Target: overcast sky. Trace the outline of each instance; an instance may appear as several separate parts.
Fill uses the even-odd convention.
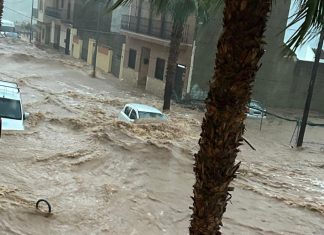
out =
[[[303,60],[305,59],[305,56],[308,45],[309,46],[312,48],[317,48],[317,46],[319,39],[319,35],[318,37],[309,42],[305,44],[305,46],[299,48],[299,50],[297,50],[297,55],[298,59]],[[286,30],[285,35],[285,42],[291,37],[296,30],[301,24],[303,22],[299,22],[299,23],[293,26]],[[293,4],[291,4],[289,16],[293,15],[295,11],[294,7],[293,9]],[[289,18],[288,23],[291,21]]]
[[[25,21],[31,22],[30,21],[31,14],[32,8],[32,0],[5,0],[4,2],[4,6],[3,19],[15,22],[16,21],[20,22]],[[35,0],[35,5],[37,1],[38,2],[39,1]]]

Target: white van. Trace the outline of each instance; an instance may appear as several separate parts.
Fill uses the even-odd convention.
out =
[[[2,130],[24,130],[24,120],[29,117],[29,113],[23,113],[23,110],[21,97],[20,90],[17,84],[0,80],[0,117],[2,120]]]
[[[0,28],[1,34],[1,35],[5,35],[8,32],[15,32],[15,26],[14,22],[13,22],[6,20],[2,19]]]

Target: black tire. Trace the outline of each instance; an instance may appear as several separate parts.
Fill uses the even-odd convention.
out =
[[[38,209],[38,206],[40,202],[45,202],[47,204],[48,208],[48,213],[51,213],[51,206],[49,202],[47,200],[43,199],[39,199],[36,204],[36,208]]]

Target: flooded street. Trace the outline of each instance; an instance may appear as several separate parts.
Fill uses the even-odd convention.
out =
[[[4,132],[0,141],[0,234],[28,234],[32,235],[61,234],[161,235],[188,234],[192,189],[194,182],[193,155],[198,149],[198,141],[203,113],[173,104],[171,113],[167,113],[169,121],[165,123],[129,124],[117,121],[117,116],[125,104],[130,102],[147,104],[162,110],[163,100],[145,92],[140,88],[131,86],[109,74],[98,74],[98,78],[91,78],[89,74],[91,67],[84,62],[55,52],[47,48],[40,49],[21,40],[0,39],[0,79],[18,83],[21,89],[25,112],[31,113],[23,132]],[[228,234],[324,234],[324,127],[307,127],[305,139],[313,142],[300,149],[291,148],[289,142],[296,124],[269,117],[263,123],[262,131],[259,130],[260,120],[247,120],[246,137],[258,151],[253,151],[249,146],[243,145],[238,160],[242,162],[238,178],[234,181],[235,191],[226,211],[222,233]],[[53,208],[53,213],[49,215],[35,209],[35,202],[42,197],[48,199]],[[292,117],[300,116],[296,110],[269,109],[269,111]],[[324,117],[318,114],[312,114],[310,122],[324,123]],[[44,205],[41,210],[47,211]]]

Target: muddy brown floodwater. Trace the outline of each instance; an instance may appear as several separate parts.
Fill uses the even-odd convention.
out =
[[[118,122],[116,118],[123,105],[129,102],[145,103],[162,109],[161,99],[124,83],[108,74],[100,74],[98,79],[88,77],[90,67],[85,63],[57,53],[47,48],[40,49],[23,41],[0,39],[0,79],[17,82],[21,88],[25,111],[31,114],[24,132],[5,132],[0,141],[0,234],[28,234],[32,235],[59,234],[163,235],[188,234],[192,189],[194,181],[193,166],[193,155],[198,149],[197,143],[200,131],[200,124],[203,114],[174,104],[167,123],[129,124]],[[224,219],[223,234],[324,234],[324,162],[323,158],[324,128],[308,127],[306,139],[310,142],[301,149],[290,148],[289,143],[295,124],[282,121],[269,116],[264,122],[263,129],[259,131],[259,120],[247,120],[246,138],[253,144],[257,152],[243,144],[238,160],[243,162],[237,179],[234,183],[235,189]],[[48,216],[43,205],[39,211],[35,209],[35,202],[41,198],[49,199],[54,211]],[[299,116],[300,110],[268,109],[290,117]],[[313,113],[311,121],[324,123],[322,115]]]

